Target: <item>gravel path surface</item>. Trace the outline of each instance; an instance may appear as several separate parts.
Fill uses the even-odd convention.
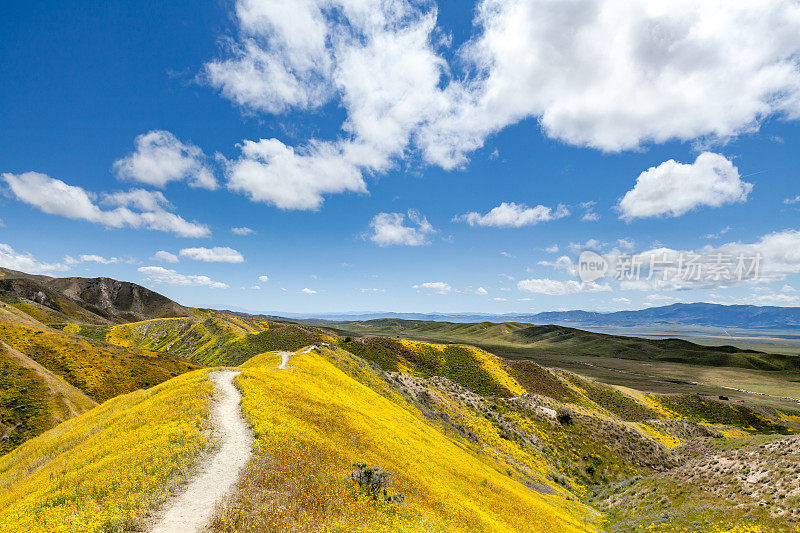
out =
[[[169,499],[151,529],[151,533],[183,533],[203,531],[208,524],[215,509],[215,504],[226,496],[233,488],[238,479],[240,471],[251,457],[253,438],[251,431],[242,416],[240,407],[241,395],[233,383],[233,378],[240,372],[231,370],[215,371],[209,376],[214,385],[214,402],[212,408],[214,434],[221,439],[222,445],[215,453],[208,458],[191,480],[183,492]]]

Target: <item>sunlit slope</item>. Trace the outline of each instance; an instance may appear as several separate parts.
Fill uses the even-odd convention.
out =
[[[129,530],[136,527],[141,517],[164,497],[165,493],[180,480],[194,460],[210,444],[206,432],[209,425],[208,405],[212,388],[205,370],[183,375],[146,391],[139,391],[115,398],[25,443],[0,459],[0,531],[17,532],[89,532]]]
[[[392,339],[384,337],[367,337],[369,338],[351,340],[347,339],[340,343],[343,348],[364,359],[375,362],[385,370],[399,372],[421,377],[442,376],[451,379],[477,394],[501,396],[515,396],[526,392],[508,373],[508,369],[505,363],[497,357],[482,350],[469,346],[436,344]]]
[[[195,310],[194,316],[189,318],[159,319],[114,326],[107,331],[105,341],[119,346],[161,351],[207,365],[238,365],[255,355],[273,350],[296,350],[304,346],[320,342],[324,334],[321,330],[283,322],[270,321],[265,319],[209,310]]]
[[[124,349],[66,332],[44,327],[36,327],[9,322],[0,318],[0,340],[29,357],[83,392],[96,401],[101,402],[122,393],[153,386],[181,373],[198,368],[195,364],[170,355],[131,349]]]
[[[257,458],[246,473],[240,489],[214,523],[217,530],[234,531],[489,531],[562,532],[586,530],[595,513],[543,484],[533,489],[514,476],[508,465],[476,453],[454,438],[446,435],[397,394],[386,391],[382,394],[353,378],[327,358],[334,352],[323,350],[293,356],[289,370],[278,370],[279,356],[267,353],[245,363],[238,382],[243,390],[243,409],[257,432]],[[404,506],[378,502],[360,494],[346,479],[356,462],[381,465],[394,475],[393,490],[406,496]]]
[[[97,405],[93,400],[20,352],[0,341],[0,454],[5,453],[30,438],[38,435],[67,419],[87,411]]]
[[[609,488],[609,493],[597,504],[608,513],[606,528],[611,532],[648,531],[667,533],[683,532],[794,533],[800,531],[800,437],[795,436],[758,442],[751,437],[727,440],[697,441],[694,446],[710,448],[674,470]]]
[[[694,423],[725,425],[741,428],[758,433],[785,433],[790,430],[782,422],[779,410],[768,408],[752,408],[729,402],[721,402],[690,395],[646,395],[630,389],[626,391],[567,372],[546,369],[530,361],[509,361],[469,345],[441,344],[377,337],[356,338],[344,338],[338,345],[359,357],[376,364],[384,371],[395,372],[421,377],[442,376],[480,396],[505,398],[530,393],[550,398],[560,404],[578,406],[601,416],[614,418],[620,422],[641,422],[657,419],[687,420]]]
[[[785,434],[797,430],[798,416],[768,407],[747,407],[741,404],[691,395],[668,395],[646,394],[622,387],[614,387],[567,372],[546,369],[529,361],[507,362],[481,350],[474,350],[484,362],[464,366],[461,372],[445,373],[448,365],[442,365],[444,346],[371,337],[366,339],[347,340],[341,344],[380,366],[384,381],[407,398],[428,418],[451,434],[464,439],[471,447],[517,469],[516,475],[524,476],[524,467],[546,473],[547,477],[581,497],[591,497],[600,493],[602,487],[625,482],[629,479],[668,471],[681,463],[683,452],[676,452],[677,448],[698,438],[721,438],[734,435]],[[474,387],[475,376],[493,376],[491,382],[509,383],[506,389]],[[558,409],[571,413],[567,424],[557,420]],[[415,358],[415,366],[404,363],[411,357]],[[407,366],[405,373],[397,373],[401,366]],[[419,368],[428,369],[427,373],[418,372]],[[360,378],[366,371],[355,374]]]

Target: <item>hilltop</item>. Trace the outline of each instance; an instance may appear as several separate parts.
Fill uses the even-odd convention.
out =
[[[109,278],[81,278],[77,277],[61,278],[28,274],[0,267],[0,298],[7,303],[20,305],[29,314],[55,321],[77,322],[89,324],[106,324],[130,322],[144,319],[189,316],[191,311],[160,294],[133,283],[119,281]]]

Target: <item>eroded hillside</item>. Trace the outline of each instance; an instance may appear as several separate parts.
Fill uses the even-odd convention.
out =
[[[77,322],[89,324],[112,324],[154,318],[187,316],[191,311],[162,295],[136,284],[107,278],[53,278],[48,276],[32,275],[0,267],[0,299],[23,310],[43,322]]]

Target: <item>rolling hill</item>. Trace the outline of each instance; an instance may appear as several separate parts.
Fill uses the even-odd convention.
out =
[[[592,333],[570,328],[519,323],[449,323],[425,321],[383,320],[316,326],[267,317],[159,304],[130,307],[117,297],[101,298],[55,278],[32,277],[30,281],[60,300],[30,300],[20,291],[3,293],[0,303],[0,447],[0,531],[146,531],[152,518],[216,447],[209,365],[236,366],[241,372],[235,381],[242,394],[241,412],[255,434],[253,453],[234,490],[215,507],[209,530],[219,532],[403,531],[414,532],[688,531],[769,532],[797,531],[800,521],[796,463],[800,409],[668,389],[666,393],[636,388],[634,379],[613,385],[582,373],[538,364],[536,360],[624,361],[649,368],[681,363],[699,371],[709,368],[737,369],[741,376],[772,374],[791,383],[792,358],[723,346],[707,347],[676,340],[658,341]],[[105,314],[92,311],[90,301],[112,306]],[[382,475],[381,492],[364,481]],[[159,297],[139,294],[139,302],[163,302]],[[123,286],[97,278],[103,287]],[[181,316],[151,316],[180,310]]]
[[[741,350],[732,346],[705,346],[678,339],[646,339],[598,333],[555,325],[539,326],[517,322],[496,323],[492,322],[462,323],[392,319],[380,319],[371,321],[338,323],[331,326],[343,334],[374,336],[387,335],[438,342],[469,343],[512,359],[555,356],[580,356],[603,357],[643,361],[660,361],[712,366],[718,366],[779,371],[800,371],[800,358],[777,354],[767,354],[752,350]]]
[[[178,356],[133,348],[121,348],[98,338],[98,333],[108,325],[142,314],[172,314],[184,308],[160,295],[134,285],[107,279],[55,278],[32,276],[3,269],[0,278],[0,452],[7,452],[27,440],[118,395],[151,387],[200,366]],[[105,310],[95,306],[107,306]]]
[[[720,451],[711,446],[716,441],[765,439],[783,446],[780,434],[793,431],[800,421],[775,410],[756,410],[679,396],[643,395],[534,365],[513,371],[503,360],[485,352],[472,352],[477,363],[475,376],[466,371],[446,377],[434,368],[454,355],[443,354],[449,347],[416,342],[407,344],[405,355],[377,364],[365,350],[363,358],[331,343],[294,352],[286,369],[280,371],[281,355],[271,351],[245,361],[237,381],[243,395],[242,411],[255,430],[255,453],[233,493],[216,509],[211,531],[413,531],[481,532],[498,531],[625,531],[633,513],[637,525],[659,520],[663,530],[791,531],[794,514],[764,510],[768,491],[744,495],[732,506],[723,490],[708,496],[685,482],[680,498],[697,502],[691,512],[654,516],[642,490],[675,471],[690,480]],[[121,395],[27,442],[0,459],[0,529],[110,531],[141,528],[173,487],[186,477],[214,444],[208,437],[210,387],[207,370],[196,370],[144,391]],[[358,464],[378,465],[392,476],[387,500],[372,498],[351,477]],[[389,368],[412,362],[414,366],[398,372]],[[769,474],[790,481],[777,468]],[[746,523],[762,529],[737,529]],[[664,489],[662,498],[676,497]]]
[[[87,334],[102,336],[105,341],[121,347],[154,350],[180,357],[205,365],[237,365],[256,355],[273,350],[293,350],[331,338],[329,332],[318,328],[300,325],[281,320],[273,320],[211,310],[194,309],[191,317],[171,319],[155,319],[118,325],[99,330],[93,330]]]

